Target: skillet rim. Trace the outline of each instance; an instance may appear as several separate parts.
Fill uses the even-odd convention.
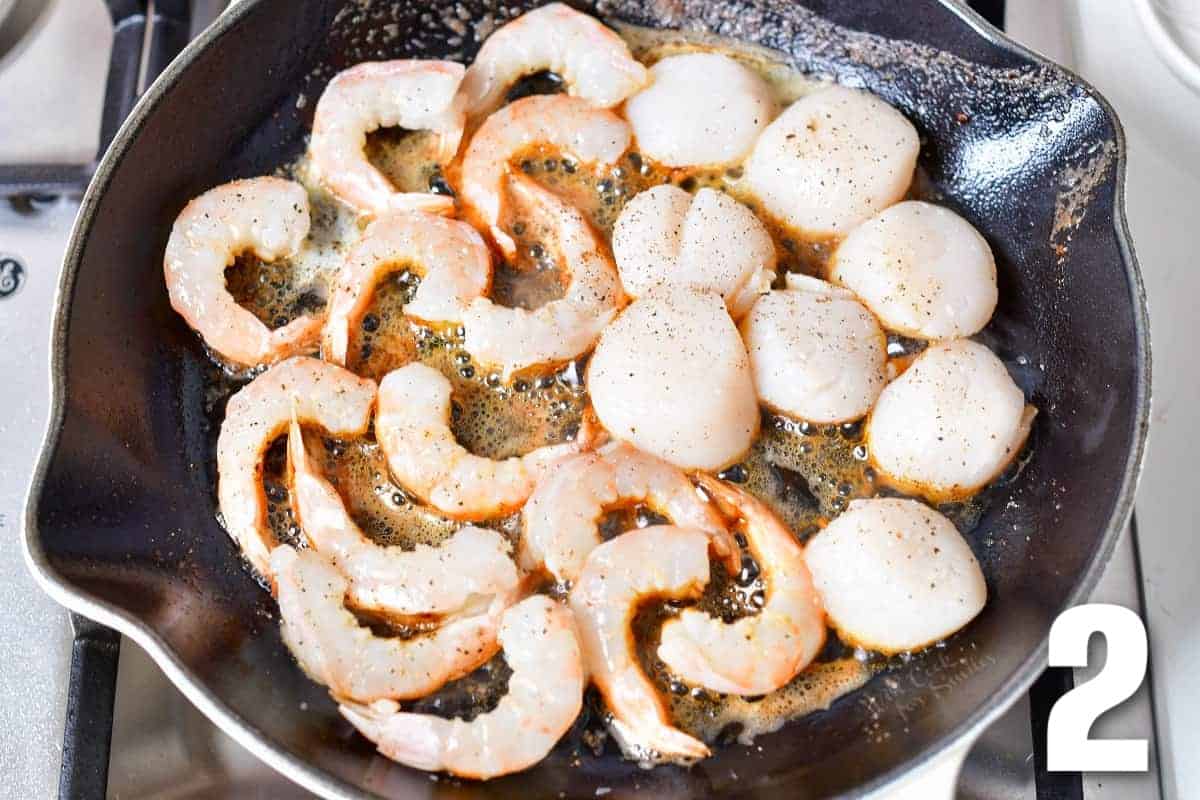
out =
[[[374,795],[342,780],[285,751],[256,730],[195,679],[168,644],[140,620],[66,581],[54,571],[41,547],[36,521],[37,509],[64,424],[66,399],[66,346],[75,275],[101,199],[130,146],[172,86],[199,56],[264,0],[243,0],[224,12],[171,62],[142,95],[102,158],[82,198],[62,264],[50,330],[50,413],[23,510],[22,545],[27,567],[42,589],[64,607],[111,627],[138,643],[178,690],[214,724],[267,765],[308,790],[324,797],[347,799]],[[1127,225],[1125,191],[1127,144],[1123,126],[1111,105],[1092,85],[1073,72],[1007,37],[959,0],[931,0],[950,10],[959,20],[992,46],[1017,55],[1037,65],[1058,70],[1098,103],[1113,128],[1116,159],[1114,170],[1113,228],[1133,302],[1133,321],[1137,352],[1134,431],[1113,510],[1098,547],[1091,556],[1081,578],[1066,599],[1063,610],[1084,601],[1101,576],[1120,535],[1128,525],[1143,464],[1150,423],[1152,379],[1150,331],[1145,286]],[[849,791],[846,796],[865,797],[921,772],[964,741],[972,741],[1030,687],[1047,664],[1047,631],[1038,647],[1031,651],[990,699],[973,710],[962,723],[932,739],[919,754]]]

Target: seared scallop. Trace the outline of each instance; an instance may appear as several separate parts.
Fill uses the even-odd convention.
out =
[[[938,500],[966,496],[991,481],[1016,457],[1028,435],[1035,412],[1002,363],[987,347],[969,340],[959,339],[928,346],[903,375],[885,387],[868,422],[866,436],[873,463],[886,478],[906,489]]]
[[[848,509],[811,540],[806,549],[807,564],[829,619],[843,639],[862,647],[886,653],[913,651],[945,638],[971,621],[985,605],[987,593],[984,577],[973,552],[950,520],[916,500],[889,498],[852,500]]]
[[[719,295],[680,287],[658,289],[633,302],[601,335],[589,367],[588,386],[598,419],[611,434],[682,468],[715,470],[730,464],[747,451],[758,428],[759,416],[748,358],[740,336]]]
[[[905,201],[892,206],[854,230],[837,249],[830,274],[832,280],[852,290],[871,309],[887,328],[913,338],[940,339],[970,336],[982,329],[992,317],[998,298],[996,268],[993,254],[985,239],[970,223],[949,209],[919,201]]]
[[[613,229],[612,248],[624,291],[635,298],[660,285],[687,286],[720,294],[735,319],[742,317],[756,299],[768,291],[775,276],[776,251],[765,225],[744,205],[723,192],[703,187],[694,196],[675,186],[666,183],[641,192],[625,206]]]
[[[848,291],[816,279],[798,275],[788,275],[788,290],[773,291],[759,299],[741,325],[760,402],[778,412],[811,422],[832,423],[856,420],[867,413],[885,385],[886,337],[872,314]]]
[[[856,226],[901,199],[911,182],[919,147],[917,131],[901,113],[871,93],[835,85],[801,98],[784,111],[760,136],[746,164],[745,181],[772,214],[809,235],[844,236]]]
[[[642,154],[669,166],[718,165],[739,161],[744,158],[763,129],[768,125],[776,110],[769,86],[760,76],[728,56],[717,53],[689,53],[662,58],[650,70],[651,84],[625,102],[625,115],[630,123]]]

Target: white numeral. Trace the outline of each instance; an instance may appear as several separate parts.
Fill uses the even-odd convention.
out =
[[[1145,772],[1148,768],[1148,744],[1146,739],[1089,739],[1089,731],[1098,716],[1131,696],[1140,687],[1145,674],[1148,650],[1144,625],[1135,613],[1123,607],[1109,604],[1087,604],[1068,609],[1055,620],[1049,635],[1049,665],[1059,667],[1087,667],[1088,643],[1093,633],[1100,633],[1106,638],[1107,656],[1103,669],[1095,677],[1066,693],[1056,702],[1049,715],[1047,735],[1047,768],[1051,771]]]

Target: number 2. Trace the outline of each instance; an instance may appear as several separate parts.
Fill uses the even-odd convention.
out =
[[[1140,687],[1145,674],[1148,652],[1146,631],[1142,622],[1135,613],[1123,607],[1109,604],[1087,604],[1068,609],[1055,620],[1049,635],[1049,665],[1060,667],[1086,667],[1088,660],[1088,643],[1093,633],[1101,633],[1107,641],[1107,656],[1103,669],[1095,677],[1064,694],[1050,710],[1047,734],[1047,768],[1051,771],[1145,772],[1148,768],[1148,744],[1146,739],[1089,739],[1089,731],[1098,716],[1131,696]]]

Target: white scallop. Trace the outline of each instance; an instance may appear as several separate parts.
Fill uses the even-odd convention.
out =
[[[601,335],[588,370],[587,383],[594,409],[602,424],[613,435],[682,468],[716,470],[737,460],[749,447],[758,427],[759,415],[748,358],[740,336],[718,295],[680,287],[663,287],[633,302]]]
[[[775,114],[776,106],[767,83],[751,70],[727,56],[715,53],[691,53],[663,58],[650,69],[652,84],[626,101],[625,114],[633,129],[641,154],[670,166],[717,165],[740,161],[750,150],[756,139]]]
[[[626,205],[613,228],[612,247],[623,287],[629,296],[638,297],[660,285],[680,285],[721,294],[734,318],[741,318],[759,296],[768,292],[775,275],[776,253],[768,230],[748,208],[723,192],[703,187],[694,196],[674,185],[663,184],[639,193]]]
[[[871,457],[879,471],[902,487],[938,499],[968,493],[990,482],[1019,453],[1037,410],[1026,405],[1024,396],[1002,363],[987,347],[963,338],[929,345],[903,374],[883,390],[868,421],[866,435]]]
[[[905,201],[890,207],[851,232],[836,250],[830,277],[856,293],[888,328],[914,338],[941,339],[969,336],[981,330],[992,317],[998,298],[995,261],[988,243],[969,222],[948,209],[920,201]]]
[[[845,235],[862,222],[901,199],[911,182],[919,147],[917,131],[904,116],[881,99],[865,91],[833,86],[798,99],[761,134],[746,164],[745,181],[770,212],[792,226],[812,235]]]
[[[774,291],[760,298],[740,325],[749,356],[759,401],[775,411],[808,421],[824,423],[846,422],[866,415],[886,383],[886,337],[871,313],[846,290],[805,276],[788,275],[788,290]]]
[[[917,650],[949,636],[972,620],[985,605],[987,593],[984,577],[972,550],[949,519],[918,501],[890,498],[852,500],[847,509],[807,543],[806,562],[831,622],[843,638],[864,648],[891,653]]]

